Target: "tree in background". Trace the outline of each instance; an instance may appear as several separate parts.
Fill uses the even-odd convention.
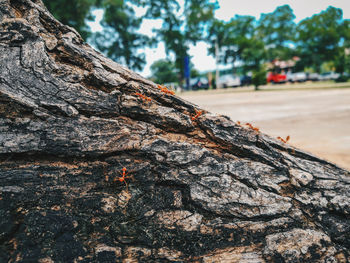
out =
[[[44,4],[48,9],[55,17],[57,19],[64,24],[68,25],[76,29],[85,40],[90,36],[91,32],[89,28],[86,24],[86,20],[90,20],[93,21],[93,17],[91,14],[91,8],[96,5],[96,0],[57,0],[53,1],[47,0],[43,0]]]
[[[99,50],[106,54],[110,58],[131,68],[141,70],[145,63],[145,56],[139,50],[152,43],[145,35],[137,32],[143,19],[135,17],[134,6],[141,6],[147,9],[145,18],[152,19],[161,19],[163,22],[162,28],[155,30],[157,37],[155,41],[164,41],[167,54],[173,53],[175,56],[175,65],[182,78],[184,74],[183,69],[184,58],[188,55],[189,44],[202,40],[207,25],[213,18],[216,5],[209,0],[185,0],[185,5],[182,10],[177,0],[79,0],[67,2],[66,0],[50,1],[46,0],[45,3],[50,11],[61,21],[76,28],[78,31],[86,39],[90,32],[85,23],[87,18],[91,18],[91,8],[96,7],[104,9],[104,16],[102,22],[103,32],[98,32],[91,37],[91,40]]]
[[[198,41],[203,40],[205,29],[214,16],[214,11],[217,5],[208,0],[185,0],[185,4],[182,11],[177,0],[143,0],[142,5],[147,8],[146,17],[150,19],[160,19],[163,21],[162,28],[154,30],[157,36],[157,40],[164,42],[167,55],[171,53],[175,55],[175,65],[182,80],[184,76],[184,59],[188,54],[189,44],[192,43],[194,44]]]
[[[241,58],[244,62],[243,67],[245,72],[252,71],[252,82],[256,90],[257,90],[260,85],[266,84],[266,77],[267,73],[265,63],[267,58],[267,54],[264,43],[256,36],[252,36],[247,42],[245,47],[241,54]]]
[[[151,72],[152,76],[151,78],[153,82],[165,84],[164,83],[178,82],[179,78],[178,68],[177,70],[175,63],[168,59],[162,59],[154,62],[151,66]],[[200,76],[199,72],[195,69],[193,64],[191,62],[191,78],[195,78]]]
[[[144,54],[138,51],[146,46],[147,46],[149,38],[142,34],[137,32],[140,27],[142,22],[142,18],[137,18],[132,5],[134,2],[123,0],[102,0],[99,5],[105,10],[102,22],[103,31],[95,34],[93,41],[97,48],[104,53],[110,58],[135,70],[142,70],[145,63],[146,63]]]
[[[344,20],[341,26],[341,36],[340,45],[337,53],[334,60],[334,64],[335,68],[338,73],[342,73],[345,72],[350,73],[350,20]]]
[[[210,54],[215,55],[215,45],[217,41],[219,48],[223,54],[220,59],[220,62],[226,64],[232,64],[233,68],[236,61],[242,61],[242,55],[245,49],[251,45],[251,41],[254,36],[255,28],[255,18],[251,16],[241,16],[237,15],[228,22],[218,20],[214,20],[209,29],[210,36],[209,41],[210,46],[209,51]]]
[[[196,78],[201,76],[201,74],[197,71],[199,70],[195,69],[193,64],[191,62],[191,67],[190,72],[191,78]]]
[[[134,4],[140,4],[138,0],[69,0],[56,0],[54,1],[44,0],[45,5],[55,17],[63,23],[74,27],[82,36],[85,40],[89,37],[90,41],[101,51],[110,58],[132,69],[142,70],[145,63],[145,55],[138,51],[148,45],[148,38],[144,35],[137,32],[143,19],[135,17]],[[101,23],[104,31],[92,35],[90,30],[86,23],[89,20],[94,20],[91,14],[92,8],[102,8],[105,12]]]
[[[178,81],[178,75],[176,72],[176,68],[174,63],[167,59],[162,59],[154,62],[151,66],[152,80],[157,83],[163,83],[161,84],[167,83],[174,82]]]
[[[211,37],[209,40],[211,45],[208,52],[215,55],[215,42],[217,41],[220,49],[223,53],[221,60],[221,62],[226,64],[231,63],[234,69],[237,62],[246,74],[248,71],[253,73],[252,79],[256,87],[256,88],[260,85],[265,83],[266,79],[266,71],[263,64],[266,62],[266,51],[264,42],[260,38],[256,29],[257,26],[255,18],[251,16],[241,16],[237,15],[228,22],[214,20],[209,30]]]
[[[60,21],[73,27],[86,39],[95,44],[98,49],[114,60],[133,69],[142,70],[145,63],[145,55],[139,51],[149,45],[164,42],[167,55],[173,55],[178,76],[182,80],[184,73],[183,69],[184,59],[188,55],[189,45],[204,39],[210,43],[209,54],[215,54],[215,42],[223,50],[222,63],[235,65],[240,64],[245,72],[250,71],[260,72],[263,62],[278,58],[285,61],[296,55],[301,58],[294,69],[302,71],[307,68],[311,71],[320,72],[322,63],[324,68],[330,65],[338,72],[349,71],[350,65],[350,21],[343,19],[341,9],[330,7],[326,10],[302,21],[296,26],[294,22],[295,17],[291,8],[287,5],[277,7],[272,13],[263,14],[257,22],[254,17],[237,15],[227,22],[214,19],[214,12],[217,4],[210,0],[184,0],[184,6],[180,6],[177,0],[70,0],[57,0],[53,1],[43,0],[45,4],[54,15]],[[138,31],[142,22],[141,18],[135,17],[135,7],[144,7],[146,11],[145,19],[161,19],[163,23],[161,29],[155,29],[156,36],[152,41]],[[98,7],[105,11],[102,23],[103,31],[92,35],[86,22],[93,18],[90,11]]]
[[[271,61],[277,58],[283,60],[287,60],[296,54],[291,46],[295,39],[296,25],[294,21],[295,17],[293,11],[289,5],[284,5],[276,8],[272,13],[262,14],[257,27],[259,39],[263,41],[266,47],[267,51],[267,59]]]
[[[320,72],[322,63],[335,60],[337,55],[339,54],[339,49],[341,44],[342,32],[342,25],[343,21],[342,16],[342,10],[338,8],[330,7],[324,11],[309,18],[302,20],[297,27],[297,44],[301,54],[301,59],[300,63],[304,66],[310,66],[314,68],[316,72]]]
[[[162,28],[153,30],[156,34],[156,38],[157,42],[164,41],[165,49],[167,56],[172,52],[174,53],[175,57],[175,62],[176,68],[178,68],[181,75],[183,75],[183,60],[187,53],[188,48],[185,44],[185,38],[183,34],[182,29],[183,22],[180,17],[180,7],[179,3],[175,0],[161,0],[149,1],[146,0],[143,2],[143,6],[147,6],[147,11],[145,16],[149,19],[160,19],[163,21]]]

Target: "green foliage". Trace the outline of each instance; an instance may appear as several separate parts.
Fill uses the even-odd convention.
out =
[[[253,45],[255,28],[255,18],[250,16],[241,16],[237,15],[227,23],[219,20],[214,20],[209,30],[211,38],[209,39],[211,46],[208,53],[215,54],[215,42],[218,41],[219,48],[223,51],[223,55],[221,59],[221,63],[233,63],[237,61],[242,60],[242,56],[245,49]]]
[[[232,63],[239,62],[243,63],[243,68],[244,72],[253,71],[260,72],[261,64],[267,61],[277,58],[286,59],[290,59],[293,52],[289,46],[291,41],[293,41],[293,32],[295,32],[295,24],[293,21],[295,17],[291,8],[287,5],[276,8],[274,12],[267,14],[263,14],[258,22],[253,16],[241,16],[237,15],[228,22],[214,20],[209,30],[211,36],[210,40],[211,46],[209,50],[210,54],[215,54],[215,42],[218,41],[219,47],[224,53],[221,62],[226,63]]]
[[[341,41],[342,45],[340,45],[337,53],[335,56],[334,61],[334,65],[336,69],[337,72],[341,73],[345,72],[350,73],[350,20],[344,20],[342,24],[340,29]]]
[[[349,81],[349,77],[346,75],[341,75],[340,77],[335,80],[335,81],[339,83],[340,82],[345,82]]]
[[[191,78],[195,78],[201,76],[201,74],[195,69],[193,64],[191,65],[190,74]]]
[[[245,46],[243,50],[241,55],[241,59],[245,62],[243,66],[246,72],[251,70],[255,70],[260,71],[261,66],[266,60],[266,51],[264,43],[256,37],[252,37],[246,41]]]
[[[297,63],[294,69],[299,72],[306,68],[315,72],[321,72],[321,66],[331,64],[331,70],[335,69],[339,73],[350,72],[350,20],[343,20],[341,9],[330,7],[326,10],[302,21],[297,26],[294,22],[295,16],[289,5],[278,6],[273,12],[261,15],[258,21],[253,17],[236,15],[228,22],[221,21],[214,18],[214,12],[217,7],[217,3],[210,0],[184,0],[184,7],[176,0],[57,0],[53,1],[43,0],[48,9],[58,20],[75,28],[85,39],[89,38],[96,47],[112,59],[133,69],[142,70],[145,63],[145,56],[139,51],[146,47],[160,42],[164,42],[167,55],[172,55],[176,58],[173,63],[179,78],[183,78],[184,58],[188,55],[189,45],[205,39],[210,44],[209,53],[214,55],[216,40],[222,52],[221,63],[236,65],[238,63],[242,65],[243,74],[249,71],[260,72],[261,65],[276,58],[286,61],[296,55],[302,59]],[[139,32],[142,19],[135,16],[135,7],[144,7],[146,11],[144,18],[162,20],[162,28],[154,30],[156,37],[151,39]],[[86,22],[93,19],[91,12],[94,8],[100,8],[104,10],[104,15],[102,23],[103,31],[92,35]],[[191,72],[192,77],[196,72]]]
[[[305,67],[320,73],[321,65],[331,65],[328,70],[333,71],[343,72],[350,68],[350,56],[346,54],[346,50],[350,51],[350,24],[349,20],[343,20],[341,9],[330,7],[326,10],[310,18],[304,20],[297,25],[294,22],[295,16],[292,9],[287,5],[277,7],[274,12],[266,14],[262,14],[258,22],[253,17],[237,15],[228,22],[213,20],[209,31],[211,37],[207,40],[211,45],[208,52],[215,55],[215,43],[217,42],[222,53],[220,61],[226,64],[230,63],[234,66],[238,61],[244,73],[250,71],[253,73],[253,82],[257,85],[263,84],[266,78],[266,71],[263,66],[265,62],[275,59],[288,60],[295,56],[299,56],[301,59],[295,67],[295,71],[303,71]]]
[[[163,41],[165,45],[165,50],[168,56],[172,52],[175,56],[175,66],[179,71],[182,76],[183,74],[183,62],[188,52],[188,48],[185,44],[185,37],[183,32],[181,29],[183,25],[183,20],[180,19],[180,15],[178,14],[180,7],[177,1],[171,0],[170,1],[164,0],[157,0],[153,1],[150,1],[148,9],[145,17],[152,18],[161,18],[163,22],[162,28],[154,30],[157,36],[158,41]]]
[[[85,41],[91,33],[89,28],[86,24],[86,20],[93,20],[93,17],[90,12],[92,7],[96,5],[96,0],[57,0],[53,1],[47,0],[43,0],[44,4],[53,15],[58,20],[64,24],[68,25],[75,28],[81,35]]]
[[[300,22],[297,27],[297,42],[301,55],[302,62],[304,66],[313,66],[317,72],[320,72],[322,63],[325,62],[334,60],[339,52],[342,35],[343,20],[342,19],[342,10],[334,7],[330,7],[326,10]]]
[[[289,46],[295,39],[296,25],[294,22],[295,16],[292,10],[289,5],[285,5],[277,7],[275,11],[271,13],[266,14],[262,14],[257,29],[259,38],[263,40],[267,48],[267,59],[272,60],[278,58],[284,60],[290,59],[293,55],[293,49]]]
[[[345,72],[350,73],[350,49],[343,47],[345,48],[341,48],[335,57],[333,63],[336,70],[335,71],[339,73],[341,73]],[[348,52],[346,51],[349,50]]]
[[[314,69],[311,67],[306,67],[303,69],[305,73],[315,73]]]
[[[334,71],[335,68],[334,61],[326,61],[328,62],[323,62],[320,66],[320,72],[322,73],[331,72],[329,71]]]
[[[163,59],[161,60],[156,61],[151,65],[152,79],[157,83],[163,84],[165,83],[176,82],[178,79],[176,72],[175,64],[169,60]]]
[[[184,24],[185,22],[185,29],[184,33],[187,41],[190,41],[195,44],[198,40],[203,40],[203,34],[214,17],[214,12],[217,7],[217,3],[213,3],[208,0],[185,0],[184,13],[185,19]]]
[[[162,28],[154,30],[157,36],[157,41],[163,41],[165,45],[166,53],[169,54],[171,53],[175,55],[175,65],[182,79],[184,73],[183,68],[184,59],[188,54],[189,44],[203,39],[203,35],[208,22],[212,20],[213,18],[216,5],[207,0],[185,0],[185,5],[183,11],[180,10],[180,6],[176,0],[143,0],[143,6],[147,7],[146,17],[152,19],[160,19],[163,21]]]
[[[250,16],[239,16],[237,15],[227,23],[221,21],[215,20],[210,28],[211,38],[210,40],[211,44],[209,51],[211,54],[215,54],[215,42],[217,41],[220,48],[223,52],[221,62],[226,63],[232,63],[234,65],[237,61],[242,63],[242,68],[244,73],[251,71],[255,72],[256,78],[256,84],[259,85],[262,83],[261,77],[262,65],[266,60],[266,50],[264,42],[260,38],[255,27],[257,26],[255,18]],[[264,74],[264,78],[266,79],[266,74]]]
[[[108,57],[132,69],[142,70],[145,63],[145,54],[138,54],[138,50],[145,47],[148,43],[148,37],[137,32],[142,22],[142,18],[137,18],[131,3],[124,0],[102,0],[100,4],[105,11],[102,23],[103,31],[99,32],[94,35],[94,43],[98,49],[105,53]]]
[[[255,87],[256,90],[258,90],[258,86],[266,84],[266,77],[267,73],[266,69],[264,65],[259,65],[259,67],[254,69],[252,72],[252,83]]]

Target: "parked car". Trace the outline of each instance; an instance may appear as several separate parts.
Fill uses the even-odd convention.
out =
[[[307,76],[307,80],[313,81],[317,81],[320,80],[320,75],[317,73],[308,73]]]
[[[347,82],[350,78],[350,74],[345,72],[344,72],[334,81],[339,82]]]
[[[246,76],[242,76],[240,79],[240,83],[241,81],[240,85],[243,86],[248,86],[252,84],[252,80],[251,76],[245,75]]]
[[[292,73],[288,72],[287,75],[287,81],[292,82],[303,82],[307,80],[307,74],[304,72],[300,72]]]
[[[190,79],[190,86],[193,90],[204,89],[208,89],[209,87],[209,83],[207,79],[208,78],[203,77],[200,77],[196,78]]]
[[[293,84],[294,80],[294,74],[291,72],[287,72],[286,77],[286,78],[288,82],[292,82]]]
[[[341,74],[335,72],[331,72],[330,76],[331,74],[331,79],[334,80],[338,79],[341,75]]]
[[[286,74],[282,74],[273,72],[269,72],[267,76],[267,82],[270,83],[285,83],[287,81],[287,77]]]
[[[241,81],[239,77],[237,76],[232,75],[230,74],[226,74],[228,75],[223,75],[219,77],[219,82],[224,88],[229,87],[237,87],[241,85]]]
[[[321,74],[319,79],[322,80],[335,80],[340,77],[340,74],[339,73],[331,72],[325,72],[327,73],[323,73]]]

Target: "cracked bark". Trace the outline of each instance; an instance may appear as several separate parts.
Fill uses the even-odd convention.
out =
[[[103,56],[87,45],[73,29],[56,21],[46,9],[40,0],[0,0],[0,258],[0,262],[186,262],[350,262],[349,172],[261,133],[240,126],[223,116],[216,116],[206,111],[193,122],[191,118],[199,107],[175,96],[161,92],[155,84]],[[122,182],[110,182],[118,176],[124,166],[136,181],[128,180],[129,192]],[[147,103],[135,94],[137,92],[151,98]]]

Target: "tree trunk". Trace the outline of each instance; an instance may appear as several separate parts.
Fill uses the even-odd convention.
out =
[[[250,128],[236,124],[226,117],[213,115],[182,99],[103,56],[88,46],[72,28],[62,25],[51,16],[40,0],[0,0],[0,7],[0,226],[0,262],[187,262],[345,262],[350,260],[349,186],[350,182],[349,172]]]

